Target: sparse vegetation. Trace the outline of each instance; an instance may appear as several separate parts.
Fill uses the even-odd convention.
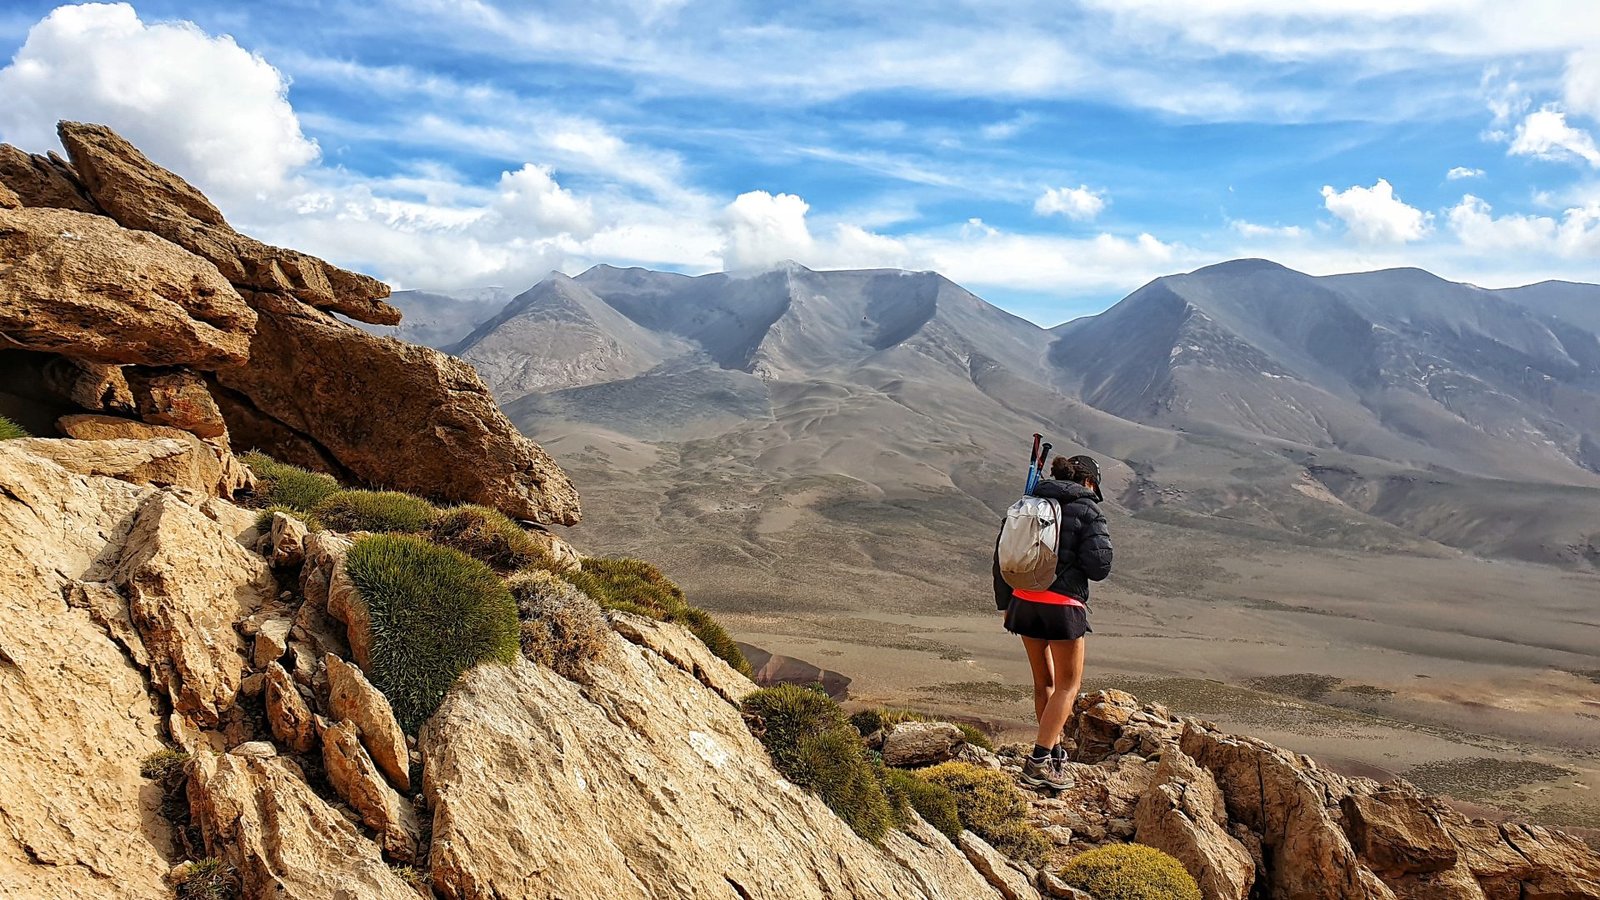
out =
[[[372,535],[354,542],[345,566],[357,590],[370,608],[372,639],[372,681],[389,699],[402,726],[412,734],[431,715],[460,674],[483,661],[512,662],[519,648],[517,607],[505,584],[487,565],[456,550],[440,547],[414,535]]]
[[[276,514],[283,513],[301,521],[312,532],[319,532],[324,530],[319,520],[310,513],[298,510],[282,504],[274,504],[263,509],[259,512],[255,521],[255,528],[258,533],[265,534],[270,530],[272,521]]]
[[[955,725],[969,744],[991,752],[995,749],[992,741],[988,734],[975,725],[963,722],[956,722]]]
[[[1060,874],[1065,882],[1091,894],[1100,900],[1202,900],[1199,886],[1178,860],[1159,850],[1138,844],[1126,844],[1101,847],[1080,854],[1069,861]]]
[[[325,527],[344,533],[360,531],[379,533],[418,533],[427,531],[439,517],[439,510],[427,501],[409,494],[393,491],[352,490],[331,492],[312,508],[312,512]]]
[[[456,549],[486,563],[500,571],[508,572],[529,567],[549,569],[552,564],[539,541],[506,515],[488,507],[469,504],[446,509],[432,525],[430,535],[436,543]]]
[[[911,771],[890,768],[884,771],[885,785],[897,806],[903,804],[952,840],[956,839],[963,829],[956,799],[952,792],[943,786],[927,781]]]
[[[877,842],[895,821],[897,815],[878,772],[836,703],[824,693],[793,685],[779,685],[754,692],[744,702],[744,712],[753,729],[771,755],[776,768],[795,784],[816,794],[863,838]]]
[[[140,773],[144,778],[165,782],[183,775],[183,770],[190,758],[190,754],[178,750],[164,749],[148,755],[141,760]]]
[[[29,433],[19,425],[4,416],[0,416],[0,440],[6,440],[29,437]]]
[[[192,864],[175,886],[176,896],[181,900],[232,900],[240,896],[242,888],[236,871],[232,866],[216,858],[206,858]]]
[[[561,573],[563,577],[596,601],[603,608],[686,625],[716,655],[747,677],[753,675],[753,668],[727,632],[705,611],[689,605],[682,590],[652,565],[639,560],[607,558],[585,558],[579,570]]]
[[[506,584],[515,601],[520,621],[520,642],[523,655],[531,660],[548,666],[565,677],[576,678],[581,675],[583,663],[601,653],[610,629],[598,605],[590,598],[568,582],[548,572],[535,570],[516,574]]]
[[[931,784],[944,788],[953,795],[962,825],[1011,857],[1033,861],[1039,859],[1046,847],[1045,839],[1027,819],[1028,806],[1021,792],[1008,776],[1001,772],[964,762],[951,761],[922,770],[916,774]]]
[[[431,882],[428,874],[410,865],[390,866],[393,873],[410,888],[420,896],[429,898],[433,897]]]
[[[254,505],[266,507],[279,506],[302,513],[309,511],[329,495],[341,489],[340,485],[332,476],[277,461],[258,451],[252,451],[240,457],[256,475],[257,485],[253,499]]]

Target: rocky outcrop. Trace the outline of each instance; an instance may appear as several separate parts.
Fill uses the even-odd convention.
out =
[[[383,862],[375,845],[311,789],[293,763],[282,757],[263,759],[202,751],[192,763],[187,787],[191,816],[202,832],[207,853],[229,862],[239,873],[245,897],[279,900],[326,900],[340,896],[365,900],[416,900],[416,894]]]
[[[1017,866],[971,831],[963,831],[958,838],[959,847],[973,865],[1006,900],[1039,900],[1040,894],[1031,881]]]
[[[0,331],[10,345],[26,349],[63,353],[85,360],[158,366],[189,365],[205,368],[245,362],[256,317],[227,280],[212,265],[151,234],[125,229],[106,218],[61,209],[0,209]]]
[[[1206,900],[1246,900],[1255,879],[1255,864],[1250,851],[1226,831],[1227,813],[1223,798],[1212,775],[1198,766],[1186,754],[1174,748],[1163,754],[1153,782],[1138,803],[1135,814],[1136,841],[1161,850],[1177,858],[1196,879]]]
[[[315,747],[317,736],[314,715],[289,674],[279,663],[273,662],[265,670],[263,687],[266,716],[273,737],[292,753],[306,753]]]
[[[685,627],[632,614],[612,612],[609,617],[615,631],[623,638],[652,651],[695,678],[730,703],[737,704],[758,688],[754,683],[710,651],[704,643]]]
[[[182,487],[203,492],[205,484],[194,476],[193,449],[188,442],[171,438],[149,440],[115,439],[88,441],[42,438],[25,438],[16,440],[15,448],[51,461],[74,473],[114,478],[132,483]]]
[[[203,194],[171,172],[151,162],[131,144],[104,126],[62,121],[58,133],[90,196],[105,213],[125,226],[154,233],[214,264],[231,283],[254,290],[287,294],[306,304],[375,324],[399,324],[400,312],[383,301],[390,289],[375,279],[343,270],[296,251],[272,247],[237,233]]]
[[[467,673],[423,730],[424,790],[434,813],[430,863],[435,887],[448,898],[647,897],[843,898],[848,897],[991,897],[995,894],[942,835],[930,847],[903,833],[891,833],[880,850],[861,840],[817,800],[782,780],[734,707],[654,651],[613,638],[603,663],[590,666],[590,683],[581,686],[520,658],[513,667],[481,666]],[[904,866],[931,853],[961,879]]]
[[[10,145],[0,143],[0,187],[13,193],[21,206],[63,209],[92,214],[101,214],[101,210],[87,197],[80,180],[70,164],[54,153],[46,155],[28,153]]]
[[[243,648],[233,624],[275,597],[275,583],[266,564],[200,511],[170,494],[159,494],[141,506],[124,543],[111,578],[127,595],[132,618],[150,655],[152,672],[169,694],[175,710],[203,728],[217,724],[223,711],[232,706],[243,676]]]
[[[884,762],[888,765],[898,767],[915,767],[935,764],[952,759],[965,740],[960,730],[952,724],[943,722],[913,722],[901,722],[889,730],[883,742],[882,751]]]
[[[325,772],[335,791],[359,813],[363,822],[377,833],[385,855],[400,862],[410,862],[416,859],[420,837],[420,826],[410,803],[398,795],[385,781],[361,743],[356,726],[349,721],[331,722],[318,718],[317,726]]]
[[[410,790],[409,759],[405,736],[386,697],[370,684],[360,669],[329,653],[324,656],[328,686],[328,711],[331,718],[348,722],[353,725],[374,762],[397,788],[403,791]]]
[[[253,482],[253,475],[234,457],[225,442],[209,441],[181,429],[113,416],[89,414],[63,416],[56,425],[66,435],[84,441],[130,440],[141,441],[167,440],[184,442],[192,450],[180,459],[188,465],[185,470],[174,465],[174,471],[163,473],[164,483],[214,496],[228,496]]]
[[[250,297],[261,316],[252,344],[250,364],[218,371],[218,381],[295,434],[309,437],[358,479],[425,496],[484,504],[516,517],[548,524],[575,525],[580,515],[577,494],[568,478],[542,448],[515,432],[469,365],[432,350],[370,335],[283,296],[261,294]],[[371,414],[375,404],[384,409],[381,417]]]

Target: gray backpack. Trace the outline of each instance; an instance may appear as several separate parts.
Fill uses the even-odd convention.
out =
[[[1045,591],[1056,580],[1061,521],[1060,505],[1055,500],[1029,496],[1017,501],[1008,509],[998,543],[998,557],[1002,578],[1015,590]]]

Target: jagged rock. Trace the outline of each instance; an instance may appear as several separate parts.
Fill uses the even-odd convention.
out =
[[[971,831],[964,831],[959,835],[957,843],[970,862],[1006,900],[1039,900],[1040,895],[1030,879],[1009,860]]]
[[[214,496],[230,496],[249,482],[249,472],[233,456],[226,446],[206,441],[188,432],[168,426],[148,424],[137,420],[94,414],[67,415],[58,420],[57,427],[68,436],[86,441],[123,440],[151,441],[163,439],[181,441],[192,449],[186,458],[190,466],[179,481],[179,472],[163,473],[162,477],[172,484]]]
[[[1340,801],[1345,830],[1353,846],[1366,862],[1382,877],[1437,872],[1454,867],[1458,858],[1457,849],[1438,818],[1418,795],[1399,786],[1392,786],[1370,794],[1351,793]]]
[[[17,209],[22,207],[22,202],[15,192],[0,182],[0,209]]]
[[[1046,872],[1041,874],[1041,893],[1048,896],[1065,900],[1096,900],[1091,895],[1062,881],[1058,876]]]
[[[309,437],[341,466],[361,480],[438,499],[480,503],[514,516],[546,524],[574,525],[581,518],[577,494],[566,475],[540,446],[517,433],[469,365],[434,350],[374,336],[281,295],[257,294],[249,298],[260,315],[248,365],[219,369],[218,382],[296,434]]]
[[[114,478],[132,483],[182,487],[198,491],[206,488],[196,476],[192,456],[194,450],[190,443],[176,438],[88,440],[39,438],[16,438],[17,447],[79,474]]]
[[[292,621],[285,618],[268,618],[260,623],[252,646],[252,665],[258,669],[263,669],[277,660],[281,659],[288,650],[289,634],[292,627]]]
[[[101,582],[107,575],[100,560],[127,533],[127,522],[153,492],[151,488],[72,473],[9,442],[0,442],[0,895],[20,897],[90,900],[105,897],[108,885],[116,885],[117,896],[150,900],[172,896],[162,882],[173,840],[167,825],[155,812],[160,798],[140,774],[140,759],[164,748],[160,719],[147,700],[142,674],[90,614],[102,602],[108,606],[101,615],[123,620],[116,593],[88,583],[81,587],[97,596],[72,607],[64,599],[80,586],[76,582]]]
[[[1575,837],[1540,827],[1512,823],[1498,824],[1482,820],[1469,820],[1447,809],[1441,813],[1442,823],[1457,845],[1462,861],[1480,884],[1488,900],[1525,900],[1530,897],[1545,900],[1572,900],[1600,897],[1600,855]]]
[[[379,834],[382,847],[389,857],[401,862],[410,862],[416,858],[420,837],[420,826],[411,804],[386,783],[359,740],[357,727],[350,721],[330,722],[319,717],[316,721],[326,773],[336,792],[360,814],[364,823]]]
[[[527,528],[530,535],[540,542],[545,553],[557,567],[565,571],[572,571],[581,567],[583,556],[569,542],[551,533],[542,527]]]
[[[313,714],[288,673],[279,663],[273,662],[265,669],[264,702],[269,726],[274,737],[292,753],[306,753],[316,745],[316,732]]]
[[[1093,763],[1112,755],[1123,728],[1138,709],[1138,701],[1131,695],[1117,689],[1108,689],[1081,695],[1074,704],[1074,712],[1066,727],[1066,734],[1074,738],[1077,744],[1071,759],[1077,762]]]
[[[1260,835],[1269,863],[1264,880],[1274,896],[1293,897],[1302,900],[1343,900],[1354,896],[1373,900],[1389,900],[1395,896],[1359,859],[1325,803],[1330,793],[1329,774],[1307,769],[1294,754],[1253,739],[1220,735],[1192,725],[1183,733],[1181,749],[1212,774],[1223,793],[1228,814]]]
[[[673,898],[744,896],[749,898],[982,897],[994,894],[949,842],[923,842],[892,831],[880,850],[857,837],[820,802],[782,779],[736,709],[658,653],[613,637],[606,664],[590,667],[591,682],[582,686],[520,658],[510,668],[486,664],[467,671],[423,729],[424,789],[434,816],[430,862],[435,886],[445,898],[542,898],[546,897]]]
[[[67,162],[53,152],[48,155],[29,154],[9,144],[0,144],[0,184],[14,192],[22,206],[56,208],[98,215],[102,213],[87,196],[76,173]]]
[[[404,792],[411,789],[408,752],[404,732],[397,721],[387,698],[371,684],[360,670],[330,653],[324,657],[328,686],[328,710],[331,718],[353,723],[373,760],[394,785]]]
[[[282,568],[300,564],[305,558],[304,543],[309,534],[309,530],[301,520],[289,514],[278,512],[273,514],[266,539],[272,566]]]
[[[130,413],[134,411],[134,399],[122,366],[64,357],[54,357],[44,366],[43,373],[46,389],[83,409]]]
[[[205,196],[175,174],[151,162],[131,144],[104,126],[62,121],[58,133],[90,196],[109,216],[127,228],[154,233],[213,263],[230,282],[253,290],[286,293],[311,306],[332,310],[360,321],[391,325],[400,322],[400,311],[382,301],[391,291],[379,280],[341,269],[296,251],[273,247],[235,232]]]
[[[127,594],[133,620],[150,655],[153,677],[167,689],[175,709],[204,726],[217,724],[221,713],[233,704],[243,673],[242,645],[232,623],[274,597],[275,583],[267,564],[194,507],[169,494],[157,494],[141,507],[121,551],[111,578]]]
[[[67,604],[75,609],[85,610],[91,620],[119,645],[137,667],[148,666],[149,658],[142,640],[132,621],[127,602],[112,584],[104,582],[74,582],[66,590],[65,597]]]
[[[710,651],[702,641],[682,625],[654,620],[641,616],[614,612],[609,615],[615,631],[630,642],[650,649],[697,679],[730,703],[736,705],[758,688],[755,684]]]
[[[91,361],[159,366],[190,365],[205,368],[245,362],[257,317],[215,267],[154,235],[122,228],[107,218],[63,210],[25,208],[0,210],[0,330],[9,346],[60,353]]]
[[[1199,884],[1205,900],[1246,900],[1255,879],[1255,866],[1249,850],[1226,832],[1227,814],[1224,801],[1213,777],[1178,750],[1166,754],[1157,769],[1154,782],[1144,794],[1136,809],[1135,819],[1137,842],[1160,849],[1179,860]]]
[[[416,894],[380,859],[376,846],[312,791],[294,765],[283,757],[262,760],[201,751],[192,764],[187,788],[191,817],[203,834],[207,853],[233,865],[241,877],[244,900],[325,900],[342,897],[370,900],[416,900]]]
[[[882,749],[884,763],[896,767],[913,767],[930,765],[950,760],[964,743],[964,737],[958,728],[952,724],[943,722],[921,722],[910,721],[896,724],[886,735]]]
[[[240,743],[228,751],[232,755],[260,759],[274,758],[277,754],[276,749],[270,741],[249,741]]]
[[[227,434],[226,424],[203,379],[195,373],[183,370],[152,370],[133,368],[124,373],[140,418],[147,423],[172,426],[204,438],[225,438]]]
[[[343,554],[328,579],[325,593],[327,614],[345,624],[345,636],[353,659],[364,671],[371,669],[371,624],[369,608],[343,567]]]

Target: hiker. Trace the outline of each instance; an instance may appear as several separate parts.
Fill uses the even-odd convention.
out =
[[[1065,754],[1060,742],[1080,687],[1084,658],[1085,635],[1091,631],[1087,618],[1090,581],[1104,580],[1111,572],[1113,552],[1107,522],[1098,505],[1102,500],[1099,465],[1090,456],[1081,455],[1053,460],[1050,479],[1037,482],[1031,496],[1056,501],[1059,508],[1059,538],[1054,581],[1044,590],[1015,590],[1002,576],[998,540],[994,565],[994,581],[997,608],[1005,613],[1005,629],[1021,636],[1032,671],[1038,731],[1032,753],[1023,766],[1022,780],[1031,786],[1062,790],[1072,785],[1065,771]]]

